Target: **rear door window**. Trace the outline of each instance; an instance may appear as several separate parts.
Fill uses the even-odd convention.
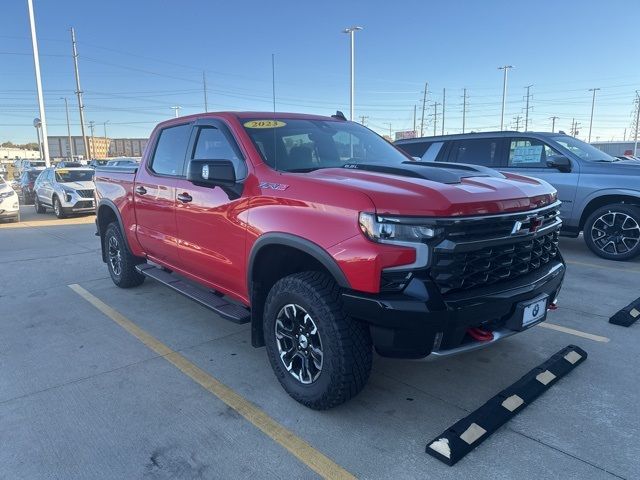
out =
[[[500,167],[499,143],[499,139],[495,138],[482,138],[480,139],[467,139],[454,141],[448,159],[449,162],[464,163],[492,167]]]
[[[185,158],[192,128],[190,124],[185,124],[163,129],[160,133],[150,167],[153,172],[160,175],[173,176],[178,176],[182,175]]]

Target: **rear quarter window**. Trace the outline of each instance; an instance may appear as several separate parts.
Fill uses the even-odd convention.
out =
[[[454,141],[448,159],[449,162],[464,163],[492,167],[500,167],[499,152],[499,139],[495,138],[483,138],[481,139],[468,139]]]

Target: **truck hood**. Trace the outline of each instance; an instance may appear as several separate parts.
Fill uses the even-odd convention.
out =
[[[556,190],[549,184],[541,180],[508,173],[503,174],[489,168],[457,164],[440,164],[425,166],[416,163],[398,168],[376,168],[369,170],[364,166],[349,166],[352,168],[331,168],[317,170],[304,174],[308,178],[338,187],[354,189],[368,196],[373,203],[378,214],[406,215],[411,216],[464,216],[523,211],[543,207],[556,201]]]
[[[632,160],[628,161],[621,161],[614,162],[582,162],[581,173],[594,173],[600,175],[619,175],[636,177],[640,176],[640,162]]]

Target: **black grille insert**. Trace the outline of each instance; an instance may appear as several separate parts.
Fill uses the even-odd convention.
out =
[[[535,270],[548,263],[558,255],[558,229],[549,233],[535,237],[515,238],[513,243],[485,247],[480,249],[466,252],[438,251],[434,253],[431,271],[431,276],[443,293],[462,290],[466,290],[496,283],[524,275]]]

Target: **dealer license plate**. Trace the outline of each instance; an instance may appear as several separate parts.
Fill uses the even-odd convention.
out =
[[[545,297],[544,299],[538,300],[529,304],[525,305],[523,311],[523,327],[527,327],[544,319],[546,315],[547,309],[547,298]]]

